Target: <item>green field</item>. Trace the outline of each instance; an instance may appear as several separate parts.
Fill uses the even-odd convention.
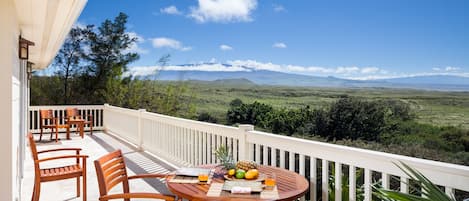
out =
[[[250,103],[256,101],[269,104],[277,108],[297,108],[309,105],[310,107],[315,108],[327,107],[332,102],[343,96],[351,96],[364,98],[372,100],[385,99],[396,99],[405,101],[411,104],[419,122],[424,123],[441,126],[451,125],[469,129],[469,92],[445,92],[402,89],[367,88],[345,89],[332,88],[290,87],[249,85],[241,85],[231,84],[229,85],[191,82],[188,85],[190,89],[189,92],[194,94],[192,102],[196,106],[198,113],[207,112],[215,117],[221,122],[225,122],[225,116],[229,106],[229,102],[239,97],[243,102]]]

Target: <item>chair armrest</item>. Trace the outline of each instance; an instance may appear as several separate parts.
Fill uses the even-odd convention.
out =
[[[61,151],[80,151],[83,149],[79,148],[60,148],[56,149],[52,149],[40,151],[37,152],[38,154],[50,152]]]
[[[139,175],[128,176],[129,181],[131,179],[151,178],[165,178],[170,175],[166,174],[137,174]]]
[[[35,160],[35,162],[40,163],[46,161],[62,159],[72,158],[76,158],[78,159],[80,158],[85,159],[89,157],[86,155],[63,155],[65,156],[60,156],[45,158],[37,160]]]
[[[120,199],[141,198],[146,198],[163,199],[167,201],[174,201],[175,199],[174,197],[160,194],[152,193],[124,193],[122,194],[118,194],[104,195],[99,198],[99,200],[103,200]]]

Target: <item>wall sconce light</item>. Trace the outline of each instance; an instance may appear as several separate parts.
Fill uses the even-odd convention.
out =
[[[27,60],[29,57],[29,46],[33,46],[34,44],[34,43],[30,41],[25,39],[20,36],[19,39],[19,58]]]
[[[27,62],[27,69],[26,67],[27,71],[27,76],[28,80],[31,80],[32,78],[32,73],[33,75],[32,68],[33,63],[31,62]]]

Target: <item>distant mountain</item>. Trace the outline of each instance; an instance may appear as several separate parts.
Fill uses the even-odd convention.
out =
[[[209,81],[214,84],[233,85],[250,85],[254,84],[261,85],[301,86],[308,87],[325,87],[348,88],[365,88],[369,87],[382,88],[401,88],[431,90],[454,91],[469,91],[469,77],[442,75],[420,76],[388,79],[368,80],[352,80],[333,77],[326,77],[302,75],[264,70],[258,70],[244,66],[245,71],[218,71],[178,70],[165,70],[159,71],[155,79],[162,80],[174,80]],[[189,67],[195,65],[180,65]],[[226,67],[231,65],[223,64]]]

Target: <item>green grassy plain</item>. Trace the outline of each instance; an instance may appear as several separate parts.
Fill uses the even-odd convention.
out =
[[[268,104],[278,108],[296,108],[303,107],[308,105],[312,108],[320,108],[327,107],[332,102],[341,97],[348,96],[359,97],[372,100],[389,99],[396,99],[405,101],[411,104],[413,111],[416,113],[418,122],[441,126],[446,126],[451,125],[469,129],[469,92],[451,92],[431,91],[404,89],[368,88],[355,88],[351,89],[337,88],[288,87],[276,86],[268,86],[233,84],[228,85],[193,82],[188,83],[189,88],[188,92],[193,94],[193,100],[191,102],[195,104],[198,113],[207,112],[216,117],[222,124],[226,121],[225,116],[229,106],[229,102],[239,97],[244,103],[251,103],[255,101]]]

